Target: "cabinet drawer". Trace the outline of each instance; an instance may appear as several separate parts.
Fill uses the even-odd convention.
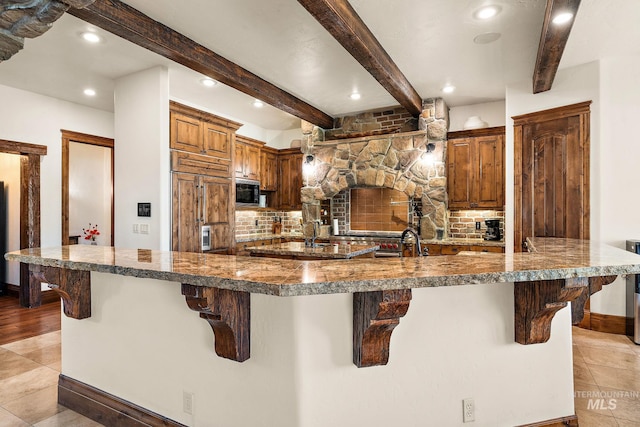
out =
[[[177,172],[182,172],[202,175],[222,177],[227,178],[231,177],[231,161],[228,159],[223,159],[185,152],[171,151],[171,170]]]
[[[442,253],[442,245],[434,244],[427,244],[426,247],[428,251],[429,256],[434,256],[441,255]]]
[[[458,252],[466,251],[470,250],[470,246],[466,245],[443,245],[441,250],[441,254],[444,255],[454,255],[460,253]]]
[[[471,248],[472,251],[484,252],[489,253],[504,253],[505,251],[504,247],[490,246],[486,246],[472,245]]]

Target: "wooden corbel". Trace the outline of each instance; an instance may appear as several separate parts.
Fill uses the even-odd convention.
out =
[[[524,345],[547,342],[550,337],[551,323],[556,312],[565,307],[568,302],[575,300],[588,291],[589,283],[588,278],[575,278],[571,279],[525,282],[514,282],[515,324],[515,341]]]
[[[353,363],[358,367],[366,367],[384,365],[388,363],[391,334],[393,330],[399,323],[399,319],[407,313],[412,296],[411,289],[401,290],[378,291],[368,292],[357,292],[353,294]]]
[[[572,324],[575,325],[579,324],[583,320],[585,313],[585,305],[590,296],[599,291],[602,290],[603,286],[610,284],[618,277],[616,276],[604,276],[602,277],[592,277],[588,278],[589,284],[588,289],[572,302]]]
[[[182,284],[182,293],[185,297],[189,308],[200,313],[200,317],[208,321],[214,333],[215,351],[218,356],[240,362],[247,360],[250,356],[250,293],[186,284]]]
[[[49,287],[61,297],[63,304],[63,310],[66,316],[75,319],[83,319],[91,317],[91,290],[90,271],[71,270],[63,268],[34,265],[29,265],[30,281],[35,281],[39,283],[47,283]]]

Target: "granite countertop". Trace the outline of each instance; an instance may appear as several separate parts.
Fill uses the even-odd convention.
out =
[[[333,243],[321,244],[317,247],[308,247],[302,242],[288,242],[284,243],[252,247],[248,248],[251,254],[300,257],[313,257],[331,259],[348,259],[374,252],[381,248],[377,245],[371,244],[353,244],[353,245]]]
[[[421,244],[432,244],[452,246],[461,245],[483,246],[500,247],[505,247],[505,241],[493,241],[481,239],[460,239],[448,238],[443,240],[431,239],[421,239]]]
[[[267,233],[254,233],[250,234],[238,235],[235,238],[237,243],[254,242],[252,241],[266,240],[274,238],[304,238],[303,234],[298,232],[283,232],[279,234]]]
[[[608,245],[574,239],[536,238],[529,241],[537,250],[531,253],[469,253],[447,256],[407,258],[361,258],[350,260],[348,264],[331,260],[310,261],[144,250],[85,245],[26,249],[5,254],[6,259],[25,263],[148,278],[280,296],[344,293],[368,291],[523,281],[530,281],[640,273],[640,256]]]

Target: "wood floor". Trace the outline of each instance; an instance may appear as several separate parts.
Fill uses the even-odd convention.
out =
[[[0,296],[0,345],[60,330],[61,310],[59,300],[55,302],[44,304],[40,307],[36,308],[24,308],[20,306],[18,298],[10,296]]]

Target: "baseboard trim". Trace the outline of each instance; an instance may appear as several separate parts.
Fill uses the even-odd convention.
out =
[[[48,290],[41,293],[41,303],[44,304],[56,302],[60,300],[60,296],[56,292]],[[7,284],[7,295],[14,297],[19,298],[19,286],[10,284]]]
[[[578,419],[577,415],[572,415],[574,416],[570,416],[553,419],[529,424],[525,424],[517,427],[579,427]]]
[[[590,315],[590,329],[594,331],[617,334],[624,335],[633,335],[633,318],[629,318],[622,316],[603,314],[591,312]]]
[[[61,374],[60,373],[58,384],[58,403],[97,422],[106,426],[121,427],[187,427],[182,424],[172,420],[87,384]]]

